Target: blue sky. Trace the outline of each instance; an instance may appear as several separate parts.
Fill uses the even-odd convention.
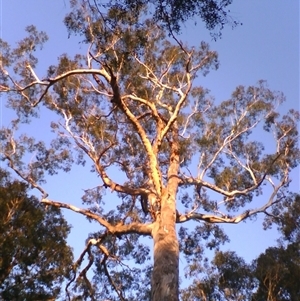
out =
[[[232,16],[244,24],[234,29],[228,28],[224,29],[222,38],[214,42],[201,24],[194,26],[194,20],[188,23],[182,30],[181,39],[191,44],[198,44],[203,39],[211,44],[211,48],[219,53],[220,65],[219,70],[213,71],[205,78],[199,76],[198,83],[209,89],[217,101],[227,100],[237,85],[252,85],[261,79],[267,80],[271,89],[282,91],[288,100],[280,110],[285,113],[289,107],[299,109],[299,0],[284,1],[274,0],[234,0],[231,9]],[[50,39],[41,53],[39,67],[36,71],[39,76],[43,76],[46,72],[47,66],[56,63],[57,57],[63,53],[74,54],[80,52],[85,52],[85,45],[78,44],[78,39],[68,39],[68,35],[62,21],[68,11],[67,0],[38,1],[34,0],[19,1],[15,0],[6,1],[1,0],[1,38],[13,44],[24,36],[24,27],[33,23],[38,29],[46,31]],[[274,244],[277,237],[276,231],[263,231],[261,225],[263,217],[259,216],[256,221],[226,226],[231,242],[224,248],[234,250],[248,261],[252,260],[267,247]],[[98,179],[94,177],[79,177],[84,172],[80,167],[76,167],[71,174],[62,174],[49,178],[46,187],[52,199],[80,206],[83,189],[96,186]],[[69,240],[77,255],[84,247],[84,240],[89,232],[96,230],[97,225],[88,223],[83,217],[71,212],[65,212],[67,219],[74,226]],[[5,99],[2,95],[1,102],[1,124],[7,125],[13,114],[5,107]],[[32,131],[41,137],[49,134],[49,128],[38,126],[38,121],[25,129],[28,133]],[[292,190],[299,192],[299,168],[293,174]],[[41,119],[50,123],[50,116],[42,114]]]

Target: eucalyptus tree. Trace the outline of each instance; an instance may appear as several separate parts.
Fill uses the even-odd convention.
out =
[[[288,193],[290,171],[299,164],[298,133],[299,113],[293,110],[281,117],[277,109],[285,99],[280,92],[271,91],[263,80],[254,86],[236,88],[228,100],[215,104],[205,88],[195,85],[196,76],[207,74],[210,69],[218,66],[217,54],[203,41],[198,47],[189,47],[178,40],[171,29],[172,40],[160,26],[151,20],[142,19],[144,23],[131,21],[132,14],[115,8],[108,11],[104,20],[97,6],[85,1],[78,3],[73,1],[72,11],[64,19],[70,34],[79,34],[87,48],[86,55],[79,54],[72,58],[65,54],[61,55],[56,66],[50,66],[44,76],[38,76],[35,50],[47,40],[46,34],[31,26],[27,28],[28,36],[12,48],[2,40],[1,91],[7,94],[9,104],[16,112],[18,117],[12,124],[14,128],[2,128],[2,157],[17,174],[41,193],[41,202],[45,205],[69,209],[97,222],[99,226],[98,231],[90,234],[80,258],[74,265],[74,276],[67,285],[70,299],[77,296],[70,288],[74,284],[81,288],[85,299],[138,300],[149,298],[153,300],[179,300],[179,251],[185,256],[190,267],[197,265],[203,251],[201,241],[207,240],[206,247],[213,248],[227,237],[216,224],[241,222],[260,213],[268,215],[271,208],[280,208]],[[99,185],[86,190],[82,198],[86,206],[81,208],[61,201],[53,201],[42,184],[47,174],[54,175],[59,170],[69,171],[73,164],[85,164],[92,163],[92,171],[99,180]],[[38,141],[26,135],[14,136],[15,128],[21,131],[23,122],[29,122],[38,115],[38,108],[49,109],[53,115],[51,130],[57,135],[53,141]],[[153,267],[146,265],[150,257],[150,249],[144,244],[143,235],[153,240]],[[273,147],[263,145],[267,136],[274,139]],[[194,225],[193,231],[183,226],[177,231],[176,224]],[[95,277],[88,280],[89,271],[94,264]],[[87,267],[81,267],[85,255],[88,259]],[[108,18],[114,21],[112,31],[107,23]],[[256,140],[258,131],[264,138]],[[115,197],[105,194],[109,189]],[[209,239],[211,232],[217,237]],[[28,163],[28,152],[32,154]]]

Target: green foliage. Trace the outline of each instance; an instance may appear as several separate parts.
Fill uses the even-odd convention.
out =
[[[33,90],[34,85],[30,85],[30,83],[36,80],[29,67],[34,68],[38,65],[38,60],[37,55],[38,50],[42,50],[44,44],[48,39],[48,37],[44,31],[38,32],[35,26],[31,25],[25,29],[27,35],[23,40],[19,41],[13,50],[4,40],[0,39],[1,55],[0,53],[1,62],[0,73],[1,87],[5,89],[9,84],[15,80],[20,79],[19,84],[26,86],[29,85],[29,89],[24,90],[21,95],[15,94],[10,96],[8,100],[12,107],[15,109],[18,116],[24,122],[29,122],[30,118],[39,116],[38,114],[30,105],[29,99],[34,98],[34,91],[39,90],[41,91],[37,85]],[[12,70],[15,76],[12,77],[8,76],[8,70]],[[17,101],[22,105],[20,107],[16,106]]]
[[[290,243],[300,244],[300,195],[296,193],[296,195],[291,196],[290,200],[283,210],[281,211],[280,218],[275,220],[279,226],[279,230],[282,232],[284,239],[288,241]]]
[[[240,257],[233,252],[216,252],[214,259],[208,265],[208,263],[201,269],[197,268],[198,276],[188,288],[182,290],[182,300],[212,300],[216,301],[235,300],[269,301],[276,300],[281,301],[294,300],[298,300],[300,296],[298,281],[300,275],[299,244],[288,244],[286,248],[282,246],[269,248],[256,259],[252,264],[248,264]]]
[[[254,295],[253,300],[257,301],[266,300],[276,300],[280,301],[291,300],[298,300],[300,297],[299,281],[300,273],[300,252],[299,243],[295,244],[289,244],[286,248],[282,247],[273,247],[266,250],[264,254],[261,254],[255,262],[255,269],[254,274],[260,283],[257,291]]]
[[[9,235],[4,246],[8,257],[5,263],[12,264],[17,253],[13,253],[16,246],[25,247],[28,257],[22,257],[13,272],[30,291],[49,294],[45,283],[54,288],[51,292],[57,296],[59,275],[65,275],[72,256],[65,244],[68,227],[55,207],[67,208],[98,222],[98,229],[88,235],[85,248],[74,265],[67,287],[69,300],[146,300],[150,294],[150,249],[143,236],[154,236],[154,228],[167,222],[160,233],[168,233],[170,224],[175,228],[175,223],[202,222],[192,229],[188,227],[178,228],[179,250],[187,264],[186,276],[203,277],[194,281],[190,289],[182,292],[183,300],[202,300],[206,296],[212,300],[249,300],[257,280],[260,294],[266,294],[260,287],[265,275],[254,277],[253,269],[233,252],[219,252],[219,246],[229,240],[217,223],[236,223],[260,213],[267,214],[266,226],[276,221],[291,242],[297,240],[297,217],[293,212],[299,206],[291,203],[289,191],[289,172],[299,164],[298,131],[299,113],[293,110],[282,116],[276,110],[285,100],[282,93],[270,90],[264,80],[253,86],[236,88],[229,99],[215,104],[205,88],[193,85],[200,74],[207,75],[210,70],[218,68],[218,56],[204,41],[197,47],[190,47],[177,40],[173,32],[180,29],[180,23],[195,15],[201,15],[210,30],[223,25],[228,21],[225,9],[232,1],[113,1],[104,5],[107,14],[102,14],[99,2],[71,0],[72,10],[64,20],[69,32],[81,35],[83,44],[88,44],[88,51],[71,58],[67,53],[60,56],[56,65],[49,67],[44,78],[37,78],[34,69],[37,65],[36,48],[46,42],[46,35],[32,27],[27,28],[28,36],[13,49],[1,40],[2,53],[6,55],[1,72],[1,91],[8,94],[8,104],[18,115],[11,128],[1,128],[0,135],[2,144],[1,157],[25,181],[40,191],[42,201],[54,207],[43,212],[36,199],[25,195],[28,186],[3,179],[3,193],[13,192],[17,194],[8,198],[16,208],[14,215],[22,211],[14,235],[16,242]],[[42,185],[48,175],[54,175],[61,170],[69,172],[74,164],[83,164],[90,162],[91,170],[99,179],[99,184],[84,191],[82,198],[84,208],[48,200]],[[13,136],[22,124],[38,116],[37,107],[50,110],[53,117],[51,124],[52,136],[39,141],[27,135]],[[264,194],[264,185],[270,196],[259,208],[251,202]],[[218,250],[210,265],[204,253],[205,249]],[[35,272],[35,281],[27,280],[28,266]],[[275,139],[273,145],[265,145],[266,134]],[[274,250],[272,260],[285,261],[285,257],[279,257]],[[4,203],[4,222],[10,212]],[[257,139],[257,131],[262,132],[263,140]],[[259,259],[256,266],[257,273],[262,264]],[[166,207],[171,212],[163,212],[162,201]],[[170,217],[170,221],[161,220],[162,215]],[[140,204],[146,199],[146,211]],[[59,259],[63,259],[66,265],[59,265]],[[168,37],[165,27],[174,39]],[[92,266],[95,272],[89,277]],[[4,273],[10,269],[3,266]],[[8,281],[14,285],[18,280]],[[291,217],[293,222],[284,222]],[[84,258],[88,263],[83,268]]]
[[[298,280],[300,276],[300,238],[299,209],[300,199],[299,194],[291,194],[281,206],[278,206],[273,209],[273,213],[279,212],[278,216],[272,215],[269,217],[268,224],[275,222],[278,226],[278,230],[282,232],[282,237],[279,241],[279,246],[269,248],[253,262],[255,268],[254,275],[259,281],[259,287],[253,299],[255,301],[266,300],[271,300],[275,299],[280,301],[289,300],[298,300],[300,297],[299,281]]]
[[[51,207],[45,209],[35,197],[27,195],[28,186],[24,182],[12,181],[4,170],[0,170],[0,230],[1,234],[0,253],[0,300],[46,300],[58,297],[61,291],[61,284],[68,275],[72,261],[72,254],[71,250],[66,243],[66,238],[70,230],[70,228],[57,208]]]
[[[207,261],[200,274],[198,269],[198,276],[188,288],[182,291],[182,301],[189,300],[216,300],[220,301],[227,300],[250,300],[251,298],[252,292],[255,286],[255,280],[250,266],[246,264],[244,260],[233,252],[225,252],[217,251],[210,265]]]
[[[96,13],[100,13],[105,25],[111,30],[115,29],[119,23],[127,24],[133,26],[142,26],[141,17],[147,17],[159,24],[170,33],[174,31],[178,33],[183,23],[197,17],[201,19],[214,38],[221,37],[221,30],[227,25],[234,27],[240,24],[238,21],[233,19],[228,8],[233,1],[231,0],[212,0],[208,1],[198,0],[194,1],[164,0],[152,0],[148,1],[142,0],[115,0],[111,1],[87,1]],[[80,12],[78,11],[67,16],[66,23],[69,29],[76,31],[81,27],[85,27],[85,23],[82,21]],[[74,7],[78,1],[71,1]],[[93,26],[100,27],[99,23]],[[74,21],[78,18],[78,22]]]

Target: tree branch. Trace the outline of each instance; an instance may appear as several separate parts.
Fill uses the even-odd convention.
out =
[[[119,87],[117,83],[117,80],[112,71],[110,67],[106,66],[110,73],[110,84],[113,90],[113,102],[117,104],[117,105],[124,113],[135,128],[144,146],[146,151],[149,158],[149,166],[151,171],[150,176],[152,180],[155,191],[155,195],[156,194],[160,195],[162,190],[162,185],[157,158],[154,152],[150,141],[144,129],[137,118],[130,110],[126,104],[125,104],[123,99],[120,95]]]
[[[280,202],[283,197],[274,200],[280,189],[282,187],[287,183],[288,179],[288,170],[285,170],[284,176],[280,183],[274,189],[267,203],[258,209],[248,210],[241,214],[232,217],[224,215],[222,216],[206,214],[198,213],[194,212],[194,210],[186,214],[178,214],[176,220],[177,223],[183,223],[189,220],[204,221],[210,223],[238,223],[242,221],[251,216],[255,215],[259,213],[263,213],[268,214],[266,210],[272,206]]]
[[[186,177],[185,175],[185,178],[181,177],[181,181],[180,181],[179,185],[182,186],[189,184],[189,185],[202,186],[208,188],[225,196],[229,198],[233,198],[236,196],[242,195],[246,195],[250,192],[260,187],[268,174],[268,173],[273,165],[278,159],[282,154],[283,153],[278,153],[277,155],[272,161],[270,165],[266,171],[258,182],[256,180],[254,185],[248,188],[242,190],[238,190],[226,191],[219,187],[215,185],[200,179],[196,179],[192,177]]]
[[[54,201],[47,199],[42,199],[42,203],[60,208],[65,208],[81,214],[98,222],[108,230],[108,232],[114,235],[119,235],[135,233],[142,235],[151,235],[153,224],[132,223],[127,225],[128,224],[119,224],[113,225],[107,221],[107,220],[92,212],[90,210],[79,208],[75,206],[59,202]]]
[[[254,211],[247,211],[242,214],[238,215],[234,217],[223,217],[215,215],[204,214],[198,213],[193,212],[185,214],[178,214],[177,217],[176,222],[179,223],[183,223],[189,221],[189,220],[202,221],[210,223],[238,223],[250,216],[259,212],[261,211],[252,210]]]

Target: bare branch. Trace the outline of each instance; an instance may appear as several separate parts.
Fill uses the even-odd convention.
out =
[[[48,78],[40,80],[34,81],[24,87],[19,86],[14,80],[13,82],[16,87],[17,85],[17,89],[10,89],[10,91],[15,91],[20,92],[24,91],[29,88],[36,85],[42,85],[47,86],[52,85],[57,82],[67,77],[75,75],[80,75],[84,74],[89,75],[99,75],[103,77],[109,82],[110,82],[110,76],[103,68],[101,69],[74,69],[63,73],[57,76],[52,78]],[[34,72],[32,69],[31,70]]]
[[[131,94],[121,97],[124,99],[128,98],[132,100],[137,101],[147,106],[151,111],[153,115],[158,123],[161,123],[161,119],[158,114],[155,104],[153,102],[147,101],[147,100],[132,94]]]
[[[208,169],[210,168],[217,158],[222,151],[233,141],[244,133],[254,128],[258,123],[258,121],[251,126],[240,131],[236,132],[232,130],[230,134],[225,138],[222,144],[216,152],[211,160],[203,170],[200,176],[200,178],[203,178]],[[240,119],[239,123],[241,121]],[[232,154],[232,152],[229,153]]]
[[[258,187],[259,186],[255,185],[249,188],[241,190],[226,191],[219,187],[215,185],[208,182],[190,177],[184,176],[184,179],[182,176],[180,181],[179,186],[189,185],[198,186],[202,186],[210,189],[223,195],[227,197],[232,197],[240,195],[246,195],[250,192]]]
[[[188,86],[185,92],[184,93],[180,90],[178,89],[177,91],[180,95],[180,100],[178,101],[174,111],[167,124],[163,130],[160,136],[160,140],[162,141],[165,136],[168,132],[176,120],[180,111],[186,100],[188,94],[191,88],[190,76],[191,75],[187,74],[188,84]]]
[[[35,78],[36,82],[40,82],[40,81],[38,77],[30,65],[31,64],[27,64],[26,66],[29,71],[30,71],[34,78]]]
[[[211,223],[238,223],[251,216],[255,215],[259,213],[263,213],[268,214],[266,210],[275,204],[280,202],[282,198],[275,199],[278,194],[279,190],[288,182],[288,175],[289,171],[286,168],[284,176],[279,184],[275,188],[275,185],[271,182],[273,187],[273,191],[267,203],[257,209],[248,210],[241,214],[237,215],[233,217],[224,215],[225,214],[219,215],[212,215],[208,214],[196,213],[194,209],[190,212],[186,214],[178,214],[176,222],[181,223],[185,222],[189,220],[203,221]],[[231,198],[234,199],[234,197]]]
[[[67,284],[65,290],[67,294],[69,300],[71,300],[71,299],[68,288],[74,282],[76,278],[76,271],[77,269],[81,264],[83,260],[86,253],[88,253],[89,257],[89,261],[87,265],[80,273],[78,277],[83,277],[88,286],[91,293],[90,295],[91,295],[92,300],[96,300],[93,297],[93,290],[91,284],[86,275],[87,271],[89,270],[92,265],[94,261],[94,258],[91,252],[91,247],[94,243],[94,239],[90,239],[87,244],[85,248],[81,253],[79,257],[73,266],[74,275],[71,279]]]
[[[210,223],[238,223],[250,216],[259,212],[260,211],[247,211],[242,214],[238,215],[234,217],[222,217],[217,215],[213,215],[197,213],[193,212],[181,215],[180,213],[177,217],[176,223],[183,223],[190,220],[203,221]]]
[[[102,218],[98,215],[86,209],[82,209],[75,206],[59,202],[54,201],[47,199],[43,198],[41,202],[45,204],[60,208],[65,208],[81,214],[98,222],[108,230],[114,228],[114,226],[108,222],[107,221],[106,219]]]
[[[117,286],[113,280],[110,275],[106,264],[106,260],[107,258],[100,263],[102,264],[104,268],[105,274],[107,277],[110,283],[116,292],[121,301],[126,301],[126,300],[123,296],[122,292]]]

